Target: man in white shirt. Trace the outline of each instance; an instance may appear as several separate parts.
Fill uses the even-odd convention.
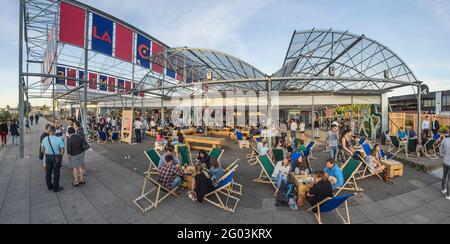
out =
[[[422,128],[424,137],[423,139],[425,143],[429,137],[430,127],[430,123],[429,118],[427,115],[425,119],[422,123]]]
[[[134,123],[134,126],[136,138],[137,143],[141,143],[142,141],[142,132],[143,124],[140,119],[141,118],[137,118]]]
[[[298,126],[297,122],[294,120],[293,120],[290,127],[292,128],[290,128],[291,130],[291,135],[292,139],[296,138],[296,137]]]

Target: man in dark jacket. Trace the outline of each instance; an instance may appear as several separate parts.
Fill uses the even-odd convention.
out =
[[[439,121],[437,120],[435,116],[433,118],[432,125],[432,129],[433,135],[435,135],[439,133],[440,125]]]

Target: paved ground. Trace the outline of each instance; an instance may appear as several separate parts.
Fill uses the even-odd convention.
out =
[[[257,184],[251,181],[259,174],[259,167],[250,167],[245,160],[245,150],[240,150],[231,142],[225,146],[226,154],[222,162],[226,165],[238,158],[241,159],[237,181],[245,185],[244,194],[235,214],[227,213],[211,205],[195,203],[189,200],[184,192],[180,198],[169,197],[158,208],[142,215],[131,202],[139,194],[143,179],[140,173],[147,169],[148,163],[143,153],[144,149],[151,146],[151,140],[145,144],[132,146],[121,144],[93,145],[94,150],[87,151],[87,164],[89,171],[87,186],[77,189],[71,187],[71,175],[69,169],[62,168],[62,185],[66,187],[63,192],[55,194],[46,190],[42,165],[37,156],[39,133],[26,135],[26,159],[18,159],[18,148],[12,145],[0,156],[0,223],[68,223],[72,224],[91,223],[222,223],[287,223],[298,224],[315,223],[314,216],[302,210],[294,212],[286,208],[275,208],[271,187]],[[444,199],[440,193],[440,179],[407,167],[405,171],[405,177],[395,179],[393,187],[375,179],[368,179],[360,183],[366,191],[353,199],[350,203],[350,212],[353,223],[384,223],[388,224],[405,223],[450,223],[450,202]],[[333,213],[324,215],[324,223],[339,223],[337,216]],[[321,161],[314,161],[313,168],[318,169],[323,167]],[[131,154],[132,158],[128,160],[123,159],[125,154]],[[318,158],[326,157],[320,153],[316,153]],[[39,131],[36,126],[33,131]]]

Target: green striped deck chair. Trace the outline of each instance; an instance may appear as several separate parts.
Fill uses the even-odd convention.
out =
[[[295,147],[297,149],[300,145],[300,139],[296,138],[295,137],[293,141],[294,145],[294,149]]]
[[[275,166],[271,160],[267,155],[265,155],[257,158],[257,160],[261,167],[261,171],[259,176],[257,179],[253,180],[258,183],[269,184],[271,184],[276,190],[276,186],[272,179],[272,175],[274,171],[275,167]]]
[[[418,153],[418,146],[417,148],[418,143],[418,139],[414,138],[415,139],[408,139],[407,151],[406,156],[408,159],[410,156],[411,153],[415,159],[417,159],[419,158]]]
[[[214,148],[210,151],[209,155],[211,159],[216,159],[220,164],[220,160],[224,152],[224,150],[218,148]]]
[[[275,162],[283,161],[284,159],[284,153],[283,149],[274,149],[272,150],[273,152]]]
[[[428,158],[433,159],[439,159],[439,157],[437,156],[435,144],[436,144],[436,140],[432,139],[429,139],[425,144],[423,148],[422,149],[423,152]]]
[[[190,147],[186,145],[181,145],[177,147],[178,151],[178,155],[179,153],[178,159],[179,157],[181,166],[188,165],[192,165],[192,158],[191,154]]]
[[[150,162],[148,172],[147,170],[146,174],[155,174],[155,175],[159,174],[158,166],[161,159],[161,155],[154,149],[150,149],[146,151],[144,151],[144,153]]]
[[[407,148],[407,142],[405,141],[400,140],[398,136],[390,136],[391,144],[389,150],[389,152],[393,152],[392,150],[396,148],[399,149],[393,154],[396,155],[402,151],[405,151],[406,154]]]
[[[357,181],[355,175],[359,170],[362,165],[362,164],[361,160],[358,160],[351,158],[342,166],[343,178],[344,176],[344,182],[343,186],[340,187],[334,196],[338,196],[343,190],[350,191],[359,192],[363,192],[363,189],[358,186]]]

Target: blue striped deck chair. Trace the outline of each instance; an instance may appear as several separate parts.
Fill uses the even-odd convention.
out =
[[[376,176],[380,179],[383,180],[383,179],[380,174],[382,172],[372,167],[371,166],[367,161],[367,159],[366,157],[371,155],[372,151],[370,144],[363,144],[362,147],[364,153],[365,154],[359,157],[364,165],[364,167],[362,171],[358,172],[359,176],[358,175],[357,180],[360,180],[365,179],[372,176]]]
[[[385,152],[384,150],[380,150],[380,154],[381,158],[384,158],[382,159],[386,158],[387,160],[391,160],[395,157],[394,155],[389,153],[390,152]]]
[[[111,138],[111,142],[114,143],[120,139],[120,133],[118,132],[113,132]]]
[[[229,191],[232,193],[242,196],[243,189],[243,185],[238,183],[233,179],[232,183],[229,188]],[[231,171],[235,171],[236,174],[237,170],[237,169],[239,165],[239,159],[238,159],[223,171],[226,174]]]
[[[146,174],[158,175],[159,173],[158,166],[159,168],[159,163],[161,159],[161,155],[154,149],[150,149],[146,151],[144,151],[144,153],[150,162],[148,172],[147,170]]]
[[[243,141],[244,139],[242,132],[238,131],[237,133],[236,131],[236,136],[238,141]]]
[[[356,194],[348,194],[346,195],[339,196],[332,198],[327,198],[322,201],[316,205],[311,207],[308,211],[309,212],[313,212],[319,224],[323,224],[321,214],[324,213],[329,213],[333,211],[336,211],[338,215],[345,225],[346,224],[351,224],[350,216],[349,211],[348,204],[348,200]],[[339,210],[339,209],[344,203],[345,209],[345,216],[343,216]]]
[[[363,145],[367,143],[368,142],[367,138],[361,137],[359,141],[358,140],[358,145],[362,146]]]
[[[362,165],[362,161],[361,160],[357,160],[352,157],[343,165],[341,169],[343,173],[344,180],[344,184],[339,188],[338,188],[336,194],[335,192],[335,196],[337,196],[343,191],[363,192],[364,190],[358,186],[356,177],[355,176],[359,171]]]
[[[267,155],[265,155],[257,158],[257,162],[259,163],[261,167],[261,171],[259,177],[253,181],[255,182],[265,184],[271,184],[276,190],[276,186],[272,179],[272,175],[275,169],[275,166],[271,160]]]
[[[106,132],[102,131],[99,131],[98,134],[98,141],[96,141],[100,144],[106,144],[107,142],[107,136]]]
[[[232,183],[236,172],[232,170],[227,173],[219,180],[216,183],[213,191],[209,193],[204,196],[204,201],[209,203],[226,211],[234,213],[240,200],[240,199],[232,194],[229,189]]]

